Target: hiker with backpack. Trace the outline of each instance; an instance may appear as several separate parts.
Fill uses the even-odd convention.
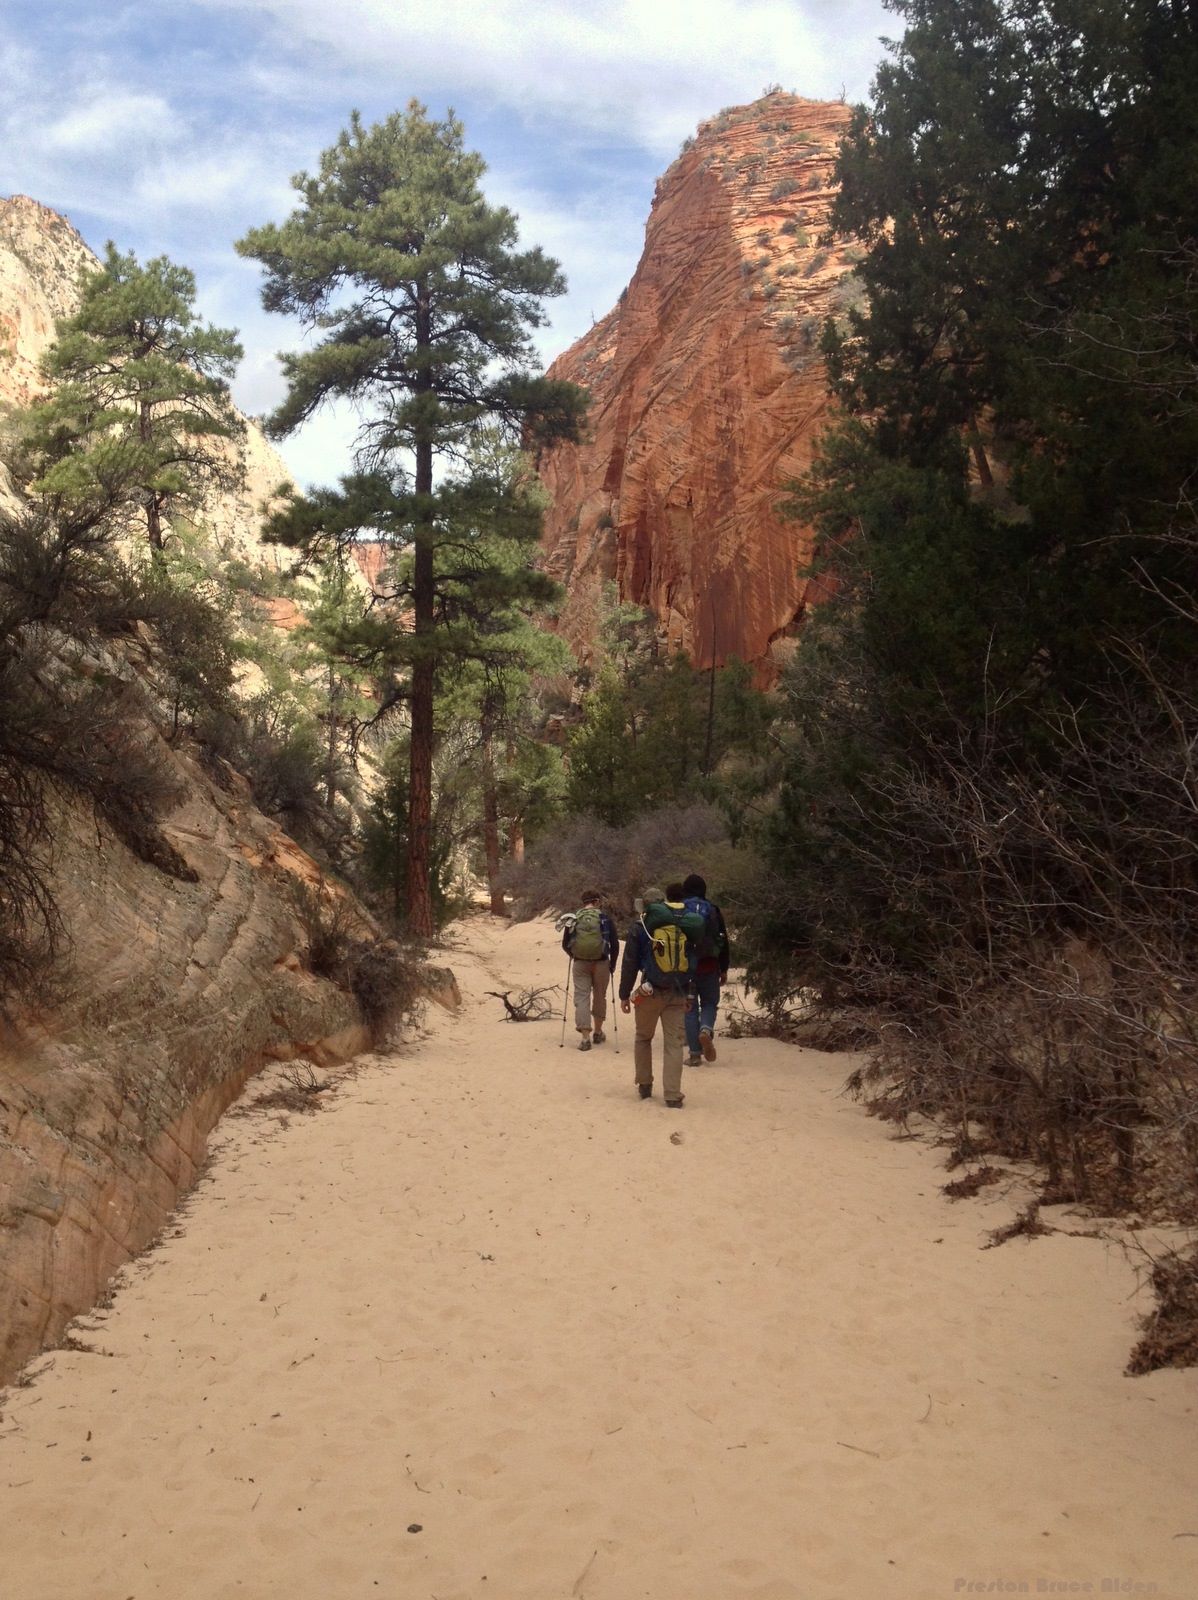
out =
[[[619,941],[612,918],[601,909],[601,895],[594,890],[583,893],[581,909],[565,920],[562,947],[571,958],[576,1029],[581,1036],[578,1047],[583,1052],[605,1042],[606,1000],[609,984],[615,970],[619,949]]]
[[[635,1085],[642,1100],[653,1096],[653,1038],[660,1021],[663,1045],[663,1088],[666,1107],[675,1109],[683,1107],[682,1078],[686,1008],[692,1003],[694,961],[692,941],[702,929],[701,919],[688,912],[682,903],[680,886],[673,886],[675,899],[656,887],[647,888],[636,904],[640,919],[629,928],[620,978],[619,995],[622,1012],[636,1011],[634,1050]]]
[[[717,1056],[714,1040],[714,1030],[722,986],[726,982],[729,965],[730,947],[725,922],[719,906],[708,900],[706,882],[698,873],[691,873],[681,885],[683,903],[687,911],[703,917],[703,931],[695,942],[695,988],[696,1004],[686,1013],[685,1024],[688,1053],[687,1065],[696,1066],[704,1062],[715,1063]]]

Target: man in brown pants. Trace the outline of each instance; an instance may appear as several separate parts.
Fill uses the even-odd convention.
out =
[[[641,920],[629,929],[620,976],[619,995],[622,1012],[632,1010],[634,987],[640,977],[644,979],[637,990],[634,1050],[635,1082],[640,1098],[651,1098],[653,1086],[652,1041],[660,1019],[663,1045],[663,1088],[666,1107],[681,1108],[684,1101],[681,1085],[688,991],[686,981],[664,980],[653,959],[652,944]],[[639,912],[644,906],[665,899],[662,889],[649,886],[637,906]]]

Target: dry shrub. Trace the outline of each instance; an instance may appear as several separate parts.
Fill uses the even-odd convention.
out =
[[[702,804],[648,813],[617,829],[590,818],[575,818],[546,833],[530,846],[524,864],[510,867],[505,885],[516,899],[516,915],[523,919],[578,905],[584,890],[597,889],[608,907],[619,916],[631,916],[634,901],[647,884],[661,884],[703,869],[715,855],[727,849],[727,829],[721,814],[712,806]],[[714,889],[715,872],[705,872]]]
[[[36,503],[16,513],[0,512],[0,993],[31,992],[52,968],[63,934],[51,887],[53,866],[51,808],[56,795],[88,801],[121,841],[140,858],[174,878],[191,881],[195,875],[163,834],[158,819],[177,801],[178,787],[156,729],[158,709],[142,681],[127,664],[113,640],[139,623],[157,624],[188,646],[177,659],[163,663],[177,706],[223,695],[231,678],[225,623],[205,602],[173,590],[160,576],[140,574],[117,558],[105,504],[73,508]]]
[[[294,891],[296,910],[308,937],[305,965],[316,974],[347,988],[351,956],[359,943],[363,920],[347,896],[324,893],[319,887],[301,884]]]
[[[348,961],[348,985],[376,1041],[383,1042],[403,1020],[413,1020],[423,1000],[419,963],[394,940],[372,942],[358,942],[351,952]]]
[[[319,1079],[310,1063],[291,1064],[284,1069],[282,1083],[241,1108],[240,1114],[245,1115],[274,1110],[307,1114],[323,1109],[323,1103],[318,1097],[331,1087],[329,1080]]]
[[[1170,1251],[1154,1262],[1150,1280],[1157,1297],[1157,1306],[1143,1319],[1143,1335],[1133,1350],[1126,1369],[1127,1375],[1141,1375],[1165,1367],[1186,1367],[1198,1364],[1198,1249],[1198,1245],[1186,1252]]]
[[[560,986],[547,986],[539,988],[521,990],[512,998],[513,991],[488,991],[489,995],[500,1000],[505,1008],[505,1020],[518,1023],[531,1021],[552,1020],[555,1015],[555,996],[562,992]]]
[[[393,939],[380,940],[362,937],[367,925],[361,912],[347,895],[325,895],[318,888],[302,885],[295,891],[296,910],[308,935],[307,962],[309,970],[351,992],[376,1042],[382,1042],[402,1020],[415,1016],[423,997],[419,959]]]
[[[794,1007],[776,999],[763,1011],[751,1011],[731,997],[725,1006],[725,1030],[732,1038],[770,1038],[800,1047],[832,1053],[860,1051],[876,1043],[876,1030],[869,1016],[849,1008],[831,1008],[818,1003],[814,995],[804,1004]],[[855,1093],[860,1090],[859,1070],[849,1082]]]

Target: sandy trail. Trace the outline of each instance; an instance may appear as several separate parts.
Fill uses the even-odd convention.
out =
[[[105,1354],[59,1351],[30,1388],[9,1391],[0,1423],[0,1595],[5,1600],[200,1600],[390,1596],[410,1600],[854,1600],[873,1594],[918,1600],[975,1592],[1198,1594],[1197,1374],[1121,1377],[1138,1305],[1131,1268],[1115,1245],[1061,1235],[980,1251],[985,1230],[1013,1214],[1010,1196],[950,1205],[936,1152],[900,1141],[839,1096],[846,1061],[761,1041],[721,1042],[720,1064],[689,1072],[683,1113],[633,1097],[630,1034],[588,1055],[558,1048],[559,1024],[504,1025],[483,990],[562,980],[565,963],[546,924],[508,929],[477,920],[452,958],[466,1000],[462,1014],[432,1019],[430,1037],[348,1080],[323,1112],[280,1129],[256,1117],[224,1123],[215,1168],[174,1235],[143,1261],[88,1339]]]

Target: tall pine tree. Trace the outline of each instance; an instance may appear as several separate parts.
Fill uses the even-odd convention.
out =
[[[518,250],[516,218],[506,209],[489,206],[479,188],[486,164],[464,147],[462,124],[451,114],[440,122],[416,103],[369,128],[357,116],[321,159],[319,174],[293,180],[301,203],[285,223],[252,230],[237,248],[266,267],[265,306],[294,315],[322,335],[316,344],[284,358],[289,394],[269,424],[276,435],[288,435],[328,402],[350,399],[361,411],[354,475],[310,505],[294,507],[285,535],[301,545],[380,529],[393,545],[410,547],[409,627],[393,612],[396,652],[409,666],[410,740],[407,919],[417,935],[434,932],[429,880],[434,701],[438,657],[461,644],[439,610],[438,550],[461,544],[479,518],[502,517],[509,502],[503,486],[438,482],[437,466],[460,458],[481,426],[497,424],[545,443],[577,437],[583,406],[580,390],[536,376],[530,332],[544,321],[542,302],[566,287],[558,266],[538,249]]]

